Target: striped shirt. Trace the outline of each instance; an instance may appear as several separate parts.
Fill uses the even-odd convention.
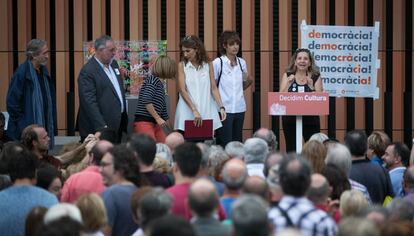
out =
[[[135,121],[147,121],[155,123],[157,122],[155,120],[147,110],[145,106],[148,104],[152,104],[155,110],[160,117],[165,120],[168,120],[169,116],[168,115],[165,96],[164,85],[159,78],[152,75],[149,75],[144,81],[139,94],[138,102],[135,114]]]
[[[272,221],[275,227],[275,235],[276,235],[283,230],[289,227],[294,227],[301,231],[304,236],[333,236],[336,232],[336,224],[332,218],[325,212],[316,208],[311,201],[304,197],[300,198],[296,198],[291,196],[284,196],[277,207],[271,208],[268,214],[269,217]]]

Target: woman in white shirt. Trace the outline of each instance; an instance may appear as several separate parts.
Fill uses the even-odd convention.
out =
[[[227,119],[223,122],[223,126],[217,132],[216,138],[217,144],[224,146],[231,141],[238,141],[242,142],[242,132],[246,107],[243,91],[253,83],[248,74],[246,63],[243,58],[237,57],[240,47],[240,38],[236,31],[224,31],[221,35],[219,41],[219,49],[222,56],[213,61],[215,80],[227,114]]]

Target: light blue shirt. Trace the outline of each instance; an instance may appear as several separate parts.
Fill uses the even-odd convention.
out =
[[[405,172],[406,168],[406,167],[401,166],[403,167],[398,167],[393,169],[389,171],[389,175],[391,180],[392,185],[394,194],[394,197],[400,197],[404,196],[403,192],[403,188],[402,184],[404,172]]]

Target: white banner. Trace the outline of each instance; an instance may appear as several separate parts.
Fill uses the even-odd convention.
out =
[[[302,37],[302,48],[308,48],[313,55],[317,65],[320,70],[323,82],[324,90],[329,93],[329,96],[344,97],[369,97],[377,99],[379,95],[379,90],[377,86],[377,70],[380,65],[378,58],[379,22],[375,22],[375,27],[336,26],[314,25],[306,25],[306,21],[302,21],[301,29]]]

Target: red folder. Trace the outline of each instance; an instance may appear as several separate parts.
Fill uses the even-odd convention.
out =
[[[198,127],[197,128],[194,124],[194,120],[185,120],[185,124],[184,137],[186,139],[212,139],[213,137],[213,120],[211,119],[207,119],[202,121],[202,126]]]

